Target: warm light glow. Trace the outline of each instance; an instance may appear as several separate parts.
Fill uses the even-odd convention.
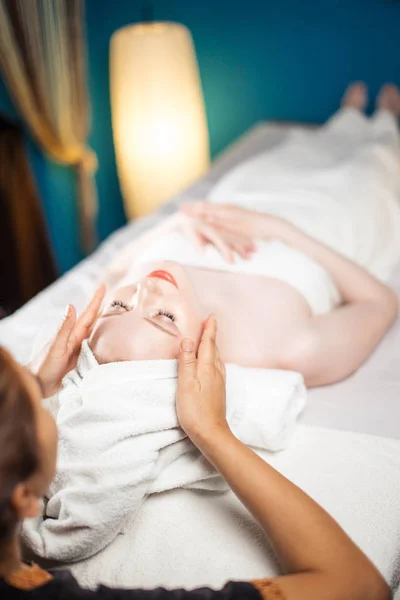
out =
[[[119,178],[128,218],[144,215],[158,208],[160,204],[179,192],[205,172],[209,164],[209,149],[207,125],[198,68],[190,32],[182,24],[166,23],[144,23],[119,29],[111,39],[110,60],[111,95],[113,131]]]

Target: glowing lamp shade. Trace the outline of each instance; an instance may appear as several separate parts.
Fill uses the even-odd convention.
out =
[[[127,215],[131,219],[149,213],[204,173],[209,165],[209,145],[204,103],[199,74],[192,38],[187,28],[177,23],[155,22],[125,27],[115,32],[111,40],[110,58],[111,99],[113,132],[118,172]]]

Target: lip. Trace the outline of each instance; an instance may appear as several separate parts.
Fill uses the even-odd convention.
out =
[[[148,274],[147,277],[152,278],[156,278],[164,280],[170,283],[176,287],[179,290],[178,285],[174,277],[168,272],[164,270],[155,270]]]

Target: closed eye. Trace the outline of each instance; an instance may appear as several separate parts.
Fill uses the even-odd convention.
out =
[[[113,300],[110,305],[111,308],[118,307],[122,308],[126,310],[129,310],[129,308],[126,304],[119,300]]]
[[[156,313],[152,316],[162,316],[168,319],[173,322],[175,322],[176,318],[174,314],[162,309],[160,309],[156,311]]]
[[[110,317],[114,315],[115,316],[122,313],[121,312],[127,312],[131,310],[131,307],[119,300],[114,300],[108,304],[102,315],[100,315],[100,318]]]

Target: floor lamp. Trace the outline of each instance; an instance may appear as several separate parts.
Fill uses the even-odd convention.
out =
[[[110,77],[113,132],[119,178],[127,216],[131,219],[151,212],[205,173],[209,165],[209,142],[203,95],[193,42],[189,30],[181,24],[170,22],[150,22],[127,26],[115,32],[112,36],[110,50]]]

